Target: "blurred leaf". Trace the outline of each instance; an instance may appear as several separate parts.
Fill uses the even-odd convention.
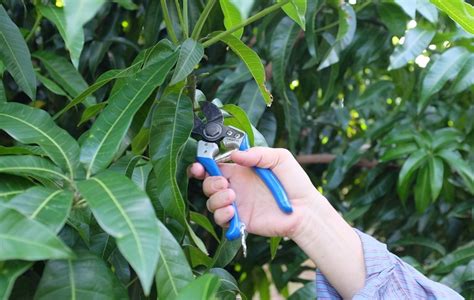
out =
[[[221,108],[225,111],[231,114],[233,118],[225,118],[225,125],[232,125],[242,130],[248,135],[249,142],[252,147],[254,144],[254,136],[251,123],[244,110],[238,106],[231,104],[226,104]]]
[[[381,3],[377,6],[380,17],[382,21],[388,28],[390,32],[398,36],[403,36],[406,29],[407,19],[406,15],[400,7],[394,3]]]
[[[213,262],[212,267],[224,267],[228,265],[234,258],[238,252],[241,247],[241,240],[237,239],[233,241],[230,241],[223,237],[215,253],[213,258]]]
[[[102,299],[128,299],[125,288],[121,285],[103,260],[91,253],[83,251],[78,251],[78,258],[73,260],[52,260],[47,263],[35,294],[35,299],[86,299],[92,296],[99,297]]]
[[[186,223],[186,210],[184,200],[178,185],[177,177],[177,162],[193,127],[193,109],[191,100],[188,97],[181,93],[170,92],[162,96],[155,109],[152,122],[150,136],[150,155],[154,166],[154,170],[157,180],[158,197],[167,214],[179,221],[182,224]]]
[[[155,1],[151,0],[153,1],[149,1],[147,7],[145,11],[143,29],[143,34],[145,41],[145,47],[149,47],[153,45],[157,42],[159,37],[160,25],[163,20],[162,16],[162,12],[160,4],[160,1]]]
[[[442,256],[446,256],[446,250],[441,244],[437,242],[432,240],[432,239],[420,236],[416,236],[418,237],[406,237],[396,241],[396,242],[390,244],[391,247],[404,246],[409,246],[413,245],[426,247],[436,251]]]
[[[426,158],[426,150],[420,149],[413,153],[412,153],[404,163],[398,177],[397,190],[400,197],[404,202],[408,196],[409,192],[409,184],[415,171],[419,168]]]
[[[401,144],[394,147],[390,148],[386,151],[384,153],[380,159],[382,161],[388,161],[401,158],[416,151],[418,148],[417,144],[413,143],[408,143],[404,144]]]
[[[82,114],[81,118],[78,125],[79,126],[83,125],[85,123],[93,118],[99,114],[108,103],[109,102],[101,102],[88,107],[87,107]]]
[[[178,300],[186,300],[191,299],[202,300],[213,299],[220,285],[218,277],[214,275],[210,274],[206,274],[201,276],[187,284],[184,288],[180,290],[178,296],[175,298]]]
[[[443,149],[435,154],[440,157],[454,170],[459,173],[459,174],[463,179],[469,191],[474,194],[474,173],[473,168],[469,166],[467,162],[464,161],[458,151],[456,151],[449,149]]]
[[[17,103],[8,103],[0,106],[0,129],[4,130],[17,140],[23,143],[30,144],[38,144],[54,162],[71,175],[72,179],[75,174],[75,170],[78,164],[79,147],[77,142],[64,130],[56,125],[45,111],[21,104]]]
[[[36,72],[36,76],[41,83],[49,90],[55,94],[58,95],[68,97],[70,96],[57,84],[53,81],[46,77],[42,75],[38,72]]]
[[[431,4],[429,0],[416,0],[417,11],[425,18],[430,22],[434,24],[439,21],[438,20],[438,11],[436,7],[432,4]]]
[[[64,13],[64,9],[60,9],[55,7],[43,5],[40,4],[36,6],[40,13],[55,25],[64,41],[65,45],[69,52],[73,64],[77,69],[79,62],[79,58],[83,48],[84,42],[84,35],[82,29],[77,31],[79,32],[75,36],[69,35],[70,31],[67,30],[65,14]]]
[[[250,121],[254,125],[256,125],[260,119],[266,108],[265,101],[259,91],[257,84],[253,81],[248,81],[245,85],[239,98],[238,104],[246,113]]]
[[[265,71],[259,56],[250,48],[237,38],[235,36],[230,35],[220,39],[229,46],[232,50],[245,64],[249,70],[256,82],[265,101],[267,105],[271,105],[273,97],[268,90],[265,85]]]
[[[195,67],[201,60],[204,54],[204,49],[201,44],[197,42],[190,38],[187,38],[181,46],[179,53],[179,55],[173,75],[171,80],[170,85],[173,85],[183,80],[193,71]]]
[[[65,222],[71,208],[73,195],[71,192],[64,190],[56,190],[39,186],[31,188],[10,200],[5,206],[15,209],[28,217],[41,223],[47,227],[52,231],[56,233],[62,228]]]
[[[270,240],[270,247],[271,259],[273,260],[275,257],[278,249],[280,245],[280,243],[282,239],[281,237],[271,237]]]
[[[69,180],[69,178],[61,172],[62,171],[49,161],[49,160],[35,156],[25,155],[5,155],[0,157],[0,173],[15,174],[15,175],[30,176],[37,178],[52,179],[60,179]]]
[[[73,256],[72,251],[64,245],[62,241],[51,231],[45,226],[40,223],[30,219],[22,214],[13,209],[0,205],[0,243],[3,247],[0,247],[0,257],[4,260],[18,259],[31,261],[36,260],[68,258]]]
[[[452,94],[460,93],[472,86],[474,85],[474,54],[471,53],[468,59],[468,60],[463,66],[459,73],[455,75],[455,78],[451,87],[450,90]]]
[[[138,6],[132,1],[134,0],[113,0],[113,2],[117,3],[122,7],[128,10],[137,10],[138,8]]]
[[[0,75],[0,103],[4,103],[8,101],[7,100],[4,86]]]
[[[424,164],[419,170],[417,174],[417,178],[415,187],[415,201],[416,207],[419,213],[424,212],[428,207],[430,203],[431,198],[430,183],[430,174],[429,170],[428,165]]]
[[[265,138],[265,139],[268,144],[271,148],[274,144],[276,135],[277,128],[277,124],[276,119],[273,113],[269,111],[268,111],[263,114],[258,126],[258,128],[261,133]]]
[[[0,5],[0,39],[2,46],[0,49],[0,60],[4,62],[7,70],[12,76],[20,88],[29,96],[31,100],[36,100],[36,80],[31,61],[31,56],[27,45],[18,28],[12,21],[2,5]]]
[[[236,5],[232,0],[219,0],[221,9],[223,13],[224,17],[224,25],[227,30],[243,22],[243,18],[241,14],[240,11]],[[243,33],[243,28],[240,29],[232,33],[235,37],[240,39]]]
[[[430,157],[428,161],[429,171],[430,184],[431,196],[431,200],[434,202],[438,197],[440,193],[443,184],[444,172],[444,166],[443,162],[440,158],[434,157]]]
[[[219,242],[220,242],[218,237],[211,223],[207,217],[203,215],[196,212],[191,211],[190,214],[190,220],[206,230],[208,232]]]
[[[155,214],[151,203],[146,194],[125,176],[109,171],[100,174],[86,181],[77,182],[79,190],[87,201],[97,221],[104,230],[116,239],[117,246],[138,275],[146,295],[150,291],[159,256],[160,235]]]
[[[2,272],[0,274],[0,299],[5,300],[9,299],[10,294],[16,280],[19,276],[32,266],[32,263],[24,261],[13,260],[11,261],[7,261],[3,262],[2,268]]]
[[[238,284],[234,277],[230,273],[224,269],[220,268],[210,268],[209,273],[216,275],[220,281],[220,285],[216,295],[217,299],[223,299],[221,298],[227,299],[226,296],[230,298],[235,296],[236,293],[238,293],[245,299],[246,299],[244,295],[240,292]]]
[[[420,100],[418,104],[418,112],[421,112],[426,106],[430,97],[442,89],[442,88],[447,81],[452,79],[459,73],[469,57],[469,53],[465,48],[459,47],[454,47],[447,50],[438,57],[429,67],[422,83]]]
[[[462,265],[457,267],[449,274],[442,278],[443,279],[439,282],[459,292],[463,284],[469,281],[474,281],[474,258],[466,265]]]
[[[435,0],[429,0],[441,10],[448,14],[448,16],[463,27],[468,33],[474,34],[474,7],[470,4],[462,0],[453,0],[449,1]]]
[[[202,251],[197,247],[190,245],[185,245],[185,250],[187,254],[187,258],[190,263],[191,263],[191,267],[194,269],[198,267],[203,267],[207,268],[211,266],[212,262],[212,260],[207,254]]]
[[[297,300],[312,299],[316,299],[317,297],[316,292],[316,288],[314,284],[314,282],[310,282],[308,283],[307,283],[302,287],[297,290],[292,294],[290,295],[289,300]]]
[[[406,31],[404,43],[397,46],[394,51],[390,57],[390,63],[389,70],[397,69],[403,67],[410,61],[412,61],[426,49],[435,35],[436,31],[429,27],[418,26]]]
[[[94,174],[108,166],[113,159],[120,145],[121,141],[125,135],[132,121],[134,115],[157,87],[162,84],[166,76],[176,61],[176,54],[162,61],[148,67],[137,73],[134,77],[129,79],[129,84],[125,85],[108,99],[109,104],[100,115],[90,130],[88,135],[81,148],[81,162],[86,166],[87,172],[87,176]]]
[[[405,13],[413,19],[415,19],[416,10],[417,2],[418,0],[415,1],[411,0],[395,0],[395,4],[396,2],[405,12]]]
[[[315,33],[316,25],[316,17],[322,4],[319,0],[313,1],[315,0],[307,2],[307,8],[306,17],[305,17],[308,21],[308,27],[306,28],[305,37],[307,44],[308,50],[312,57],[317,57],[316,44],[316,31]]]
[[[68,45],[69,50],[74,49],[75,54],[70,53],[74,65],[77,69],[78,65],[78,60],[81,48],[78,52],[77,49],[78,41],[84,40],[83,26],[92,18],[105,2],[105,0],[64,0],[64,10],[65,28],[62,29],[64,36],[67,36],[66,43]]]
[[[474,259],[474,243],[472,241],[464,245],[463,245],[452,252],[448,254],[435,263],[433,272],[437,274],[444,274],[450,272],[460,265],[465,264]]]
[[[448,128],[450,127],[446,128],[443,128],[435,131],[434,134],[433,138],[432,147],[435,152],[438,150],[442,149],[444,147],[451,147],[462,142],[463,138],[463,134],[458,130],[454,128]]]
[[[291,0],[290,3],[286,4],[282,7],[283,11],[301,27],[302,30],[305,30],[305,26],[306,22],[305,17],[307,5],[307,0]],[[283,0],[278,0],[279,3]]]
[[[159,221],[159,225],[162,241],[160,247],[160,258],[159,260],[155,278],[158,296],[163,299],[174,299],[187,284],[193,280],[193,276],[192,271],[182,251],[180,246],[173,236],[163,224]]]

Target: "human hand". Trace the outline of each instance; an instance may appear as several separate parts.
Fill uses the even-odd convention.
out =
[[[235,200],[241,221],[245,223],[247,232],[263,236],[282,236],[293,237],[304,225],[308,209],[312,203],[322,197],[312,184],[309,178],[293,156],[288,150],[262,147],[255,147],[245,151],[239,151],[232,153],[231,158],[234,163],[219,164],[223,176],[210,176],[206,178],[206,173],[202,165],[198,163],[193,164],[189,171],[191,176],[200,179],[205,179],[203,185],[204,193],[208,196],[207,207],[214,215],[215,222],[224,228],[234,215],[234,210],[231,204]],[[253,166],[271,169],[278,178],[286,191],[293,207],[293,213],[287,214],[281,211],[268,188],[252,169]]]

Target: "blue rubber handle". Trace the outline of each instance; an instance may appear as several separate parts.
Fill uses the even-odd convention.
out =
[[[293,210],[291,205],[287,194],[281,183],[272,170],[266,168],[254,167],[253,168],[256,173],[262,180],[266,185],[268,187],[281,210],[286,213],[292,213]],[[245,135],[244,139],[239,148],[239,150],[244,151],[250,148],[248,137]]]
[[[239,216],[235,202],[233,202],[232,205],[234,209],[234,215],[230,222],[229,227],[225,235],[228,240],[233,240],[238,239],[241,235],[240,229],[241,225],[240,217]],[[206,157],[201,157],[197,157],[198,162],[202,164],[208,173],[212,176],[223,176],[217,164],[214,159]]]

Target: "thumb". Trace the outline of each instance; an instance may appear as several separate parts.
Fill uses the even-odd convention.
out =
[[[273,169],[293,155],[287,150],[282,148],[278,149],[271,148],[265,147],[253,147],[246,151],[236,151],[231,154],[231,160],[240,165],[248,167],[252,167],[256,166],[262,168],[266,168]]]

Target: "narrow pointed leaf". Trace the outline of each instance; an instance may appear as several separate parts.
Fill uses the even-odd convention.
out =
[[[474,7],[466,1],[462,0],[452,0],[448,1],[440,0],[429,0],[441,10],[448,14],[448,16],[463,27],[468,33],[474,34]],[[411,1],[407,0],[405,1]]]
[[[203,46],[199,43],[188,37],[181,46],[177,63],[171,80],[170,85],[173,85],[183,80],[194,70],[195,66],[199,63],[202,58],[204,54],[204,50]]]
[[[243,20],[242,16],[238,8],[234,2],[230,0],[221,0],[219,1],[222,12],[224,16],[224,25],[227,30],[241,23]],[[243,28],[240,29],[232,33],[235,37],[240,39],[243,33]]]
[[[439,243],[434,241],[430,238],[422,237],[423,236],[418,236],[416,237],[405,237],[395,242],[390,244],[391,247],[399,246],[416,245],[426,247],[434,250],[438,252],[440,255],[445,256],[446,254],[446,249]]]
[[[193,125],[193,108],[191,100],[183,94],[172,92],[164,95],[159,101],[153,116],[150,137],[150,153],[154,166],[154,171],[157,178],[157,188],[159,192],[158,197],[167,214],[176,219],[183,224],[186,222],[185,213],[185,203],[178,185],[177,177],[177,162],[180,154],[191,132]]]
[[[0,175],[0,200],[7,200],[12,198],[17,195],[22,193],[32,186],[33,182],[21,177],[14,176],[8,175]]]
[[[267,105],[271,105],[273,98],[271,94],[268,90],[265,85],[265,71],[262,63],[259,56],[250,48],[237,38],[234,36],[230,35],[225,37],[220,40],[228,45],[231,49],[245,64],[249,70],[257,84],[262,95]]]
[[[4,103],[8,101],[7,100],[4,86],[2,79],[1,81],[1,75],[0,78],[0,103]]]
[[[83,48],[84,42],[84,35],[81,28],[79,33],[72,37],[67,30],[65,14],[64,13],[64,9],[57,8],[52,6],[40,5],[35,7],[40,11],[40,13],[55,25],[64,41],[65,45],[69,52],[73,65],[77,67],[79,63],[79,58]]]
[[[416,12],[417,1],[409,0],[395,0],[395,4],[396,2],[405,12],[405,13],[413,19],[415,18]]]
[[[39,81],[42,84],[49,90],[55,94],[58,95],[62,96],[69,97],[69,96],[57,83],[42,75],[41,75],[37,70],[36,75]]]
[[[306,22],[305,17],[307,6],[307,0],[291,0],[291,1],[283,6],[282,5],[282,10],[301,27],[301,29],[305,30],[305,26]],[[278,0],[279,3],[283,0]]]
[[[12,289],[17,278],[28,269],[31,267],[32,263],[24,261],[16,260],[7,261],[3,263],[0,274],[0,300],[8,300]]]
[[[441,274],[450,272],[458,266],[466,263],[474,259],[474,242],[470,242],[461,246],[452,252],[448,254],[442,258],[437,262],[435,266],[434,273]]]
[[[46,227],[40,223],[30,219],[19,212],[13,209],[0,205],[0,246],[0,257],[4,260],[18,259],[25,260],[36,260],[69,258],[73,255],[72,251],[64,245],[62,241],[51,231]]]
[[[14,155],[12,156],[0,156],[0,173],[4,173],[18,175],[36,177],[34,178],[53,179],[57,179],[70,180],[67,176],[63,174],[61,170],[48,160],[40,157],[35,156],[23,155]]]
[[[35,299],[39,300],[48,299],[114,299],[124,300],[128,298],[125,288],[120,283],[105,262],[93,254],[82,250],[78,252],[78,258],[74,260],[52,260],[47,263],[35,295]]]
[[[7,70],[15,80],[18,85],[32,100],[36,100],[36,79],[31,60],[31,56],[28,47],[21,34],[20,31],[10,18],[2,5],[0,5],[0,44],[2,45],[0,48],[0,61],[4,62]]]
[[[113,159],[115,154],[119,150],[120,144],[128,129],[132,121],[134,115],[155,89],[163,82],[176,60],[176,55],[172,55],[162,61],[148,67],[137,73],[134,77],[129,79],[127,84],[109,98],[109,104],[100,115],[90,130],[88,135],[81,148],[81,162],[86,165],[87,172],[87,176],[94,174],[108,166]]]
[[[423,213],[428,207],[431,201],[430,178],[429,166],[426,164],[420,168],[417,174],[417,178],[415,187],[415,204],[416,208],[419,213]]]
[[[159,225],[162,241],[160,247],[160,257],[155,279],[159,299],[174,299],[187,284],[193,280],[193,276],[192,271],[184,254],[180,246],[173,236],[164,225],[160,221]]]
[[[438,20],[438,9],[432,4],[431,4],[429,0],[417,0],[416,2],[417,10],[420,14],[430,22],[434,24],[439,21]]]
[[[71,192],[64,190],[56,190],[44,187],[36,186],[15,197],[6,204],[6,206],[13,208],[27,216],[31,219],[40,222],[54,232],[58,232],[63,226],[69,213],[71,207],[73,195]]]
[[[407,31],[405,35],[405,40],[403,45],[398,45],[390,57],[390,64],[389,68],[391,70],[400,68],[406,65],[408,62],[413,60],[425,50],[428,46],[435,35],[436,31],[428,27],[424,28],[420,26],[414,28]]]
[[[239,105],[246,113],[251,123],[255,126],[257,125],[266,108],[265,101],[262,96],[258,88],[257,84],[253,81],[248,81],[245,85],[239,98]]]
[[[79,161],[79,148],[78,144],[67,132],[56,125],[45,111],[21,104],[17,103],[8,103],[0,106],[0,129],[4,130],[18,141],[27,144],[38,144],[52,160],[72,177],[74,177],[75,171]]]
[[[464,65],[461,71],[457,74],[456,75],[455,80],[454,80],[450,90],[452,94],[460,93],[464,91],[474,85],[474,54],[471,53],[471,54],[468,60]]]
[[[233,117],[229,118],[225,118],[224,121],[225,125],[230,125],[244,131],[247,135],[251,146],[254,146],[254,136],[252,126],[244,110],[238,106],[233,104],[226,104],[221,109],[229,113]]]
[[[77,187],[88,203],[99,225],[109,234],[115,238],[120,251],[130,264],[137,274],[146,294],[150,291],[159,256],[160,235],[156,217],[150,201],[146,194],[142,191],[129,179],[123,175],[108,171],[100,174],[86,181],[79,182]]]
[[[201,300],[213,299],[220,285],[220,281],[219,281],[218,277],[212,274],[207,274],[202,276],[191,282],[181,290],[179,294],[176,298],[178,300],[186,300],[190,299]]]
[[[440,192],[443,184],[444,172],[444,166],[443,162],[440,158],[436,157],[430,157],[428,161],[429,171],[430,184],[431,196],[431,200],[434,201],[438,198]]]
[[[191,221],[195,223],[206,230],[208,232],[219,242],[219,239],[216,233],[214,228],[208,218],[205,216],[196,212],[190,212],[190,217]]]
[[[416,151],[418,148],[417,144],[413,143],[408,143],[404,144],[401,144],[389,149],[384,153],[380,159],[382,161],[388,161],[401,158]]]
[[[448,149],[444,149],[436,153],[437,156],[442,158],[451,168],[453,170],[457,172],[461,177],[466,185],[466,186],[471,193],[474,193],[474,172],[472,167],[467,162],[463,160],[459,152],[454,150]]]
[[[397,187],[398,192],[402,200],[406,200],[409,192],[409,184],[415,171],[416,171],[425,160],[427,154],[425,149],[420,149],[410,155],[403,165],[399,175]]]
[[[436,93],[441,90],[445,83],[449,80],[453,79],[461,70],[465,64],[469,56],[469,52],[467,49],[460,47],[455,47],[447,50],[432,63],[428,69],[422,83],[420,100],[418,104],[418,112],[424,109],[428,103],[429,98]]]

